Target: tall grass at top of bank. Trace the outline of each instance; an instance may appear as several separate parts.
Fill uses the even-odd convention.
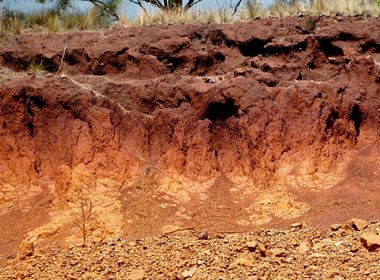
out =
[[[323,15],[332,16],[337,15],[352,16],[356,15],[373,16],[380,16],[380,0],[274,0],[271,5],[267,6],[262,5],[260,0],[248,0],[245,4],[238,9],[236,13],[233,13],[231,7],[222,7],[211,10],[203,10],[195,8],[185,13],[181,10],[169,11],[140,11],[133,20],[120,13],[118,22],[113,19],[102,16],[98,9],[93,8],[85,12],[81,11],[77,11],[63,12],[44,10],[32,13],[24,13],[16,11],[4,11],[0,17],[0,36],[5,34],[38,33],[94,30],[98,30],[113,27],[143,26],[148,25],[171,24],[206,23],[228,23],[250,21],[258,18],[273,17],[282,17],[293,16],[302,14],[313,15]]]
[[[239,19],[242,21],[250,20],[263,17],[280,17],[295,16],[303,14],[304,15],[314,15],[337,16],[335,15],[350,16],[360,15],[367,16],[373,16],[377,17],[380,16],[380,0],[309,0],[304,1],[300,0],[274,0],[271,5],[264,7],[261,3],[261,1],[255,0],[248,0],[245,9],[241,10]]]
[[[111,26],[112,22],[99,16],[97,9],[91,9],[87,12],[75,11],[64,13],[59,13],[55,11],[43,10],[31,13],[26,13],[18,11],[5,10],[0,18],[0,35],[9,33],[16,34],[32,32],[33,33],[40,33],[74,31],[93,30],[97,30]]]

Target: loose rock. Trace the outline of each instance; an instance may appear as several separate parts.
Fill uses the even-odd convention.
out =
[[[261,256],[264,257],[266,256],[266,250],[265,246],[261,243],[258,243],[257,248]]]
[[[361,231],[365,229],[368,225],[369,224],[368,221],[360,219],[354,218],[352,220],[351,218],[352,225],[354,228],[355,229]]]
[[[309,249],[309,245],[308,242],[304,241],[302,241],[299,246],[298,248],[298,252],[303,254],[309,251],[310,247]]]
[[[250,252],[254,252],[256,250],[258,243],[255,241],[250,241],[252,242],[247,242],[246,244],[248,248],[248,249]]]
[[[361,235],[360,240],[365,248],[367,248],[370,252],[378,250],[380,247],[380,237],[378,234],[372,233],[365,233]]]
[[[182,275],[183,278],[187,278],[191,277],[197,272],[197,268],[196,267],[192,267],[192,268],[183,272]]]
[[[34,246],[32,242],[27,241],[23,241],[20,246],[19,249],[19,258],[20,260],[24,260],[26,257],[31,256],[34,254]]]
[[[297,222],[299,223],[295,223],[291,224],[291,228],[293,229],[297,229],[298,230],[302,229],[303,225],[304,224]]]
[[[127,279],[128,280],[140,280],[144,279],[145,274],[144,270],[138,269],[136,269],[131,272],[130,273]]]
[[[331,226],[330,224],[330,229],[333,231],[338,231],[341,227],[341,225],[339,224],[332,224]]]
[[[207,231],[203,231],[199,234],[198,239],[201,240],[208,240],[209,236]]]

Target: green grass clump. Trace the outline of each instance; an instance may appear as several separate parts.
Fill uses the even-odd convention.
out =
[[[43,60],[41,60],[33,59],[29,65],[27,70],[39,76],[41,76],[48,73],[48,72],[45,65]]]

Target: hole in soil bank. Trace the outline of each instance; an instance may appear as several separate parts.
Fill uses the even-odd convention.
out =
[[[197,57],[194,63],[194,67],[190,70],[190,74],[198,71],[202,72],[199,74],[204,74],[214,63],[213,59],[209,56],[204,56],[206,57]]]
[[[363,52],[367,52],[369,51],[373,53],[380,53],[380,44],[378,44],[372,40],[367,42],[361,46],[362,54]]]
[[[316,67],[316,64],[312,61],[307,64],[308,68],[312,70],[316,69],[317,65]]]
[[[182,65],[186,63],[187,61],[186,57],[169,57],[167,60],[166,64],[168,68],[169,68],[172,73],[178,68]]]
[[[58,69],[58,67],[53,59],[48,58],[41,56],[43,55],[38,55],[34,57],[33,57],[26,66],[28,71],[28,69],[34,71],[45,71],[51,73],[55,73]]]
[[[330,42],[326,40],[321,40],[320,42],[320,46],[321,50],[325,55],[327,57],[342,56],[343,54],[343,50],[340,48],[336,46],[335,46]]]
[[[255,38],[245,42],[241,43],[238,47],[242,55],[246,57],[252,57],[265,53],[264,48],[264,46],[270,41],[268,40],[263,40],[256,38]]]
[[[213,102],[208,105],[205,118],[209,119],[213,122],[220,121],[225,121],[231,117],[233,116],[237,117],[238,115],[238,105],[237,107],[232,99],[227,99],[224,103],[220,102]]]
[[[64,60],[66,61],[68,65],[72,66],[76,65],[80,63],[80,61],[76,56],[75,54],[67,54],[67,58]]]
[[[337,39],[341,41],[347,41],[354,40],[354,38],[353,34],[351,34],[346,32],[342,32],[338,35]]]
[[[339,119],[339,112],[338,112],[334,110],[329,114],[329,115],[326,121],[326,130],[333,128],[333,126],[336,120]]]
[[[225,56],[220,52],[216,52],[215,54],[214,52],[214,57],[217,61],[224,62],[225,60]]]
[[[353,121],[354,123],[355,128],[356,132],[356,136],[359,136],[360,132],[360,128],[362,121],[363,112],[360,109],[359,105],[357,104],[355,104],[352,108],[351,115],[350,113],[349,119]]]
[[[46,103],[46,101],[40,96],[31,96],[30,98],[33,103],[40,109],[44,107]]]

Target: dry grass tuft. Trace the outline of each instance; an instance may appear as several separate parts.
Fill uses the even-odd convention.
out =
[[[276,0],[268,7],[264,7],[259,0],[248,0],[245,6],[238,15],[232,16],[232,11],[224,7],[213,10],[205,11],[198,9],[194,9],[185,13],[181,10],[173,11],[140,11],[135,20],[131,20],[120,14],[120,19],[116,24],[112,19],[101,16],[100,10],[95,7],[91,9],[86,13],[75,11],[68,13],[59,13],[52,11],[42,11],[31,14],[7,11],[0,17],[0,36],[7,34],[19,34],[25,32],[64,32],[70,30],[80,31],[85,30],[97,30],[113,26],[120,27],[168,24],[211,23],[220,23],[224,24],[242,21],[247,21],[254,20],[261,17],[285,17],[303,14],[320,15],[327,15],[331,16],[339,14],[349,16],[357,15],[374,16],[380,16],[380,0],[315,0],[311,1],[299,0]]]
[[[8,33],[17,34],[21,34],[23,28],[22,25],[22,20],[18,14],[19,13],[13,12],[7,12],[7,13],[3,15],[0,19],[0,36],[4,35]]]
[[[258,0],[248,0],[246,6],[246,7],[240,14],[240,19],[241,21],[254,20],[254,19],[262,17],[264,14],[264,9],[261,4]]]
[[[18,34],[31,32],[35,33],[60,32],[64,32],[68,30],[76,31],[91,30],[97,30],[109,27],[112,23],[107,19],[101,17],[98,9],[94,8],[85,13],[79,11],[60,14],[56,12],[43,10],[35,13],[26,13],[7,11],[0,17],[0,35],[11,34]]]
[[[348,16],[360,15],[375,16],[380,16],[380,5],[375,2],[376,1],[370,0],[333,0],[335,1],[329,0],[314,0],[312,4],[307,8],[312,14],[329,15],[333,15],[340,14]]]
[[[162,24],[179,24],[202,23],[230,23],[234,21],[229,10],[224,8],[218,8],[220,9],[207,11],[206,12],[199,10],[193,10],[186,13],[180,10],[176,11],[169,11],[147,12],[140,11],[136,21],[129,21],[129,25],[135,25],[142,26]]]
[[[291,16],[302,14],[324,15],[331,16],[337,15],[352,16],[356,15],[375,16],[380,16],[380,6],[373,0],[314,0],[307,4],[307,1],[295,0],[288,4],[289,1],[283,0],[277,0],[271,5],[270,5],[265,14],[268,16],[282,17]]]
[[[29,65],[28,67],[28,71],[30,71],[37,75],[37,76],[41,76],[48,73],[48,72],[45,65],[44,66],[44,61],[42,60],[33,59]]]

